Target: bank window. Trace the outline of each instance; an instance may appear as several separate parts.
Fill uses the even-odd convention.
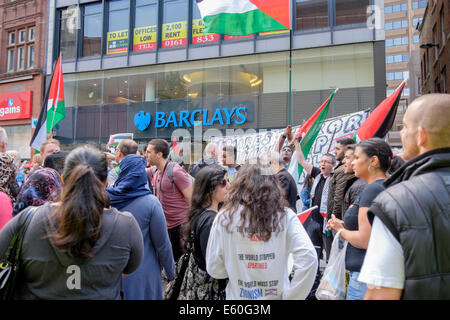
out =
[[[89,4],[84,6],[84,24],[83,29],[82,52],[82,56],[93,56],[101,54],[102,28],[103,23],[102,14],[102,3],[96,3],[94,4]]]
[[[133,51],[141,51],[152,50],[156,49],[157,45],[158,17],[158,0],[136,0],[135,15],[135,20],[133,36]]]
[[[76,58],[76,53],[77,34],[79,15],[79,9],[76,7],[61,10],[60,31],[60,50],[63,60],[73,59]]]
[[[328,0],[296,0],[296,30],[311,30],[329,28],[328,5]]]
[[[10,32],[8,35],[8,45],[14,45],[15,43],[15,32]]]
[[[109,20],[108,25],[106,53],[107,55],[114,54],[124,53],[128,52],[129,26],[129,10],[128,6],[129,2],[128,0],[112,0],[108,2],[109,8]]]
[[[35,50],[35,46],[33,45],[29,45],[28,48],[28,54],[27,63],[27,67],[30,68],[34,67],[34,62]]]
[[[188,1],[182,0],[170,0],[164,2],[163,13],[163,17],[161,47],[164,48],[184,46],[187,44],[187,27]]]
[[[219,34],[215,33],[213,34],[209,33],[204,35],[204,22],[202,18],[196,1],[193,1],[192,4],[192,44],[199,44],[215,42],[219,40]]]
[[[351,25],[357,25],[361,24],[366,23],[367,19],[367,8],[370,4],[370,0],[336,0],[336,26]]]
[[[9,72],[14,71],[14,61],[15,51],[14,49],[10,49],[9,51],[8,49],[8,53],[7,70]]]

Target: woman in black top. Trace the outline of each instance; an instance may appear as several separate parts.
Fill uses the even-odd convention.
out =
[[[344,215],[344,221],[337,219],[333,214],[326,226],[335,232],[337,232],[342,229],[340,236],[349,242],[346,254],[346,268],[350,274],[350,280],[347,293],[347,300],[356,300],[363,299],[366,289],[366,285],[357,280],[364,259],[370,236],[373,219],[368,216],[368,211],[374,199],[384,188],[382,184],[387,177],[386,173],[390,166],[392,158],[392,151],[388,144],[383,140],[378,138],[373,138],[361,142],[356,146],[352,165],[355,176],[366,181],[368,185],[364,189],[358,198],[349,207]]]
[[[220,205],[224,200],[229,188],[229,184],[226,175],[226,170],[218,165],[211,165],[203,168],[198,172],[194,183],[191,204],[188,221],[185,228],[185,240],[190,240],[191,230],[193,231],[193,255],[196,266],[189,266],[187,274],[188,280],[186,286],[181,288],[180,299],[195,300],[207,300],[216,298],[214,294],[210,292],[208,283],[215,281],[219,284],[218,280],[214,280],[206,273],[206,264],[205,259],[208,240],[211,227]],[[226,283],[222,283],[221,287],[225,288]],[[196,271],[189,273],[189,269]]]

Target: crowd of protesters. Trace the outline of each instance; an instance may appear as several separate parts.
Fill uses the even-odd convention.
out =
[[[245,163],[237,163],[238,148],[230,145],[220,147],[212,142],[207,145],[201,160],[190,165],[162,139],[151,139],[141,155],[135,141],[127,139],[121,141],[113,154],[94,144],[81,145],[70,151],[62,151],[58,140],[48,139],[30,161],[22,163],[18,153],[7,151],[8,138],[5,130],[0,127],[0,255],[3,255],[27,214],[33,215],[24,237],[20,257],[22,268],[14,293],[14,299],[111,299],[158,300],[170,297],[191,300],[242,299],[313,299],[322,275],[323,265],[329,261],[331,245],[337,235],[348,242],[345,255],[345,268],[348,275],[346,299],[450,299],[450,215],[450,94],[429,94],[414,100],[405,113],[401,135],[403,149],[401,154],[394,155],[389,145],[382,138],[372,138],[356,143],[350,138],[338,139],[334,152],[322,154],[318,168],[308,162],[290,126],[285,129],[275,150]],[[303,168],[305,178],[302,190],[288,169],[293,160]],[[297,214],[314,207],[307,221],[301,222]],[[76,271],[81,279],[71,281],[67,278]]]

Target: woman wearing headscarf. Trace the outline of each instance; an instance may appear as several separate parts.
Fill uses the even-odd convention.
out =
[[[167,230],[165,216],[161,205],[158,199],[152,195],[148,187],[148,181],[146,171],[146,158],[133,154],[129,154],[123,158],[120,164],[120,171],[117,179],[113,187],[107,188],[111,205],[121,211],[130,212],[137,220],[141,230],[144,241],[144,255],[142,263],[134,273],[123,279],[123,287],[125,299],[136,300],[161,300],[163,297],[162,292],[161,273],[163,267],[170,282],[174,277],[174,259],[172,253],[172,249]]]
[[[14,299],[25,300],[43,299],[48,300],[76,299],[91,300],[95,299],[116,300],[121,299],[121,276],[132,273],[140,264],[143,252],[143,241],[138,224],[131,214],[110,207],[105,188],[107,177],[107,161],[104,153],[89,147],[79,147],[70,152],[66,160],[63,175],[64,183],[61,201],[56,203],[47,203],[38,207],[29,207],[14,217],[0,232],[0,252],[5,252],[15,234],[23,224],[27,215],[31,214],[31,220],[23,238],[22,248],[20,253],[21,269],[15,285]]]
[[[14,164],[14,159],[9,155],[5,153],[0,153],[0,230],[12,217],[12,206],[15,201],[15,197],[11,188],[15,182],[16,176],[16,168]]]
[[[14,216],[29,206],[40,206],[47,202],[54,202],[58,200],[59,194],[62,187],[62,181],[59,173],[52,169],[48,168],[42,168],[40,169],[34,170],[23,185],[15,203],[13,213]]]

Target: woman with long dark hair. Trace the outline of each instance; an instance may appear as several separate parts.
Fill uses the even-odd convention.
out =
[[[226,299],[305,299],[310,291],[313,284],[316,273],[318,261],[316,252],[312,243],[296,215],[288,206],[277,178],[268,164],[257,161],[251,161],[257,163],[243,166],[232,184],[223,208],[216,217],[212,226],[207,247],[206,260],[206,267],[209,274],[213,277],[219,279],[229,278],[226,290]],[[289,282],[288,257],[290,253],[294,259],[293,278]]]
[[[87,147],[79,147],[71,152],[66,159],[63,175],[64,183],[61,202],[47,203],[39,207],[29,207],[13,218],[0,232],[0,252],[4,252],[29,211],[33,210],[32,219],[24,237],[20,258],[22,266],[14,295],[16,299],[121,299],[121,283],[122,275],[131,273],[140,265],[143,252],[143,241],[139,226],[131,214],[113,209],[109,209],[109,200],[105,190],[107,175],[107,157],[100,151]]]
[[[210,233],[211,226],[219,209],[219,205],[224,201],[229,188],[229,184],[226,177],[226,170],[218,165],[211,165],[203,168],[197,173],[194,184],[192,198],[187,222],[184,231],[186,246],[193,245],[192,257],[195,258],[190,260],[190,264],[182,286],[179,299],[194,300],[208,300],[219,299],[222,292],[226,285],[226,281],[219,281],[212,278],[206,273],[206,264],[205,260],[207,245]]]
[[[373,217],[369,216],[368,212],[372,202],[380,192],[384,190],[382,183],[387,177],[387,172],[391,164],[392,158],[392,151],[388,144],[383,140],[379,138],[372,138],[361,142],[356,146],[352,163],[353,170],[356,177],[360,178],[367,182],[367,185],[354,202],[347,210],[344,215],[344,221],[337,219],[333,214],[326,226],[335,232],[337,232],[342,229],[340,236],[349,242],[347,247],[346,256],[346,269],[349,271],[350,279],[347,292],[347,300],[363,300],[367,287],[365,283],[358,281],[358,277],[363,263],[370,236]]]

